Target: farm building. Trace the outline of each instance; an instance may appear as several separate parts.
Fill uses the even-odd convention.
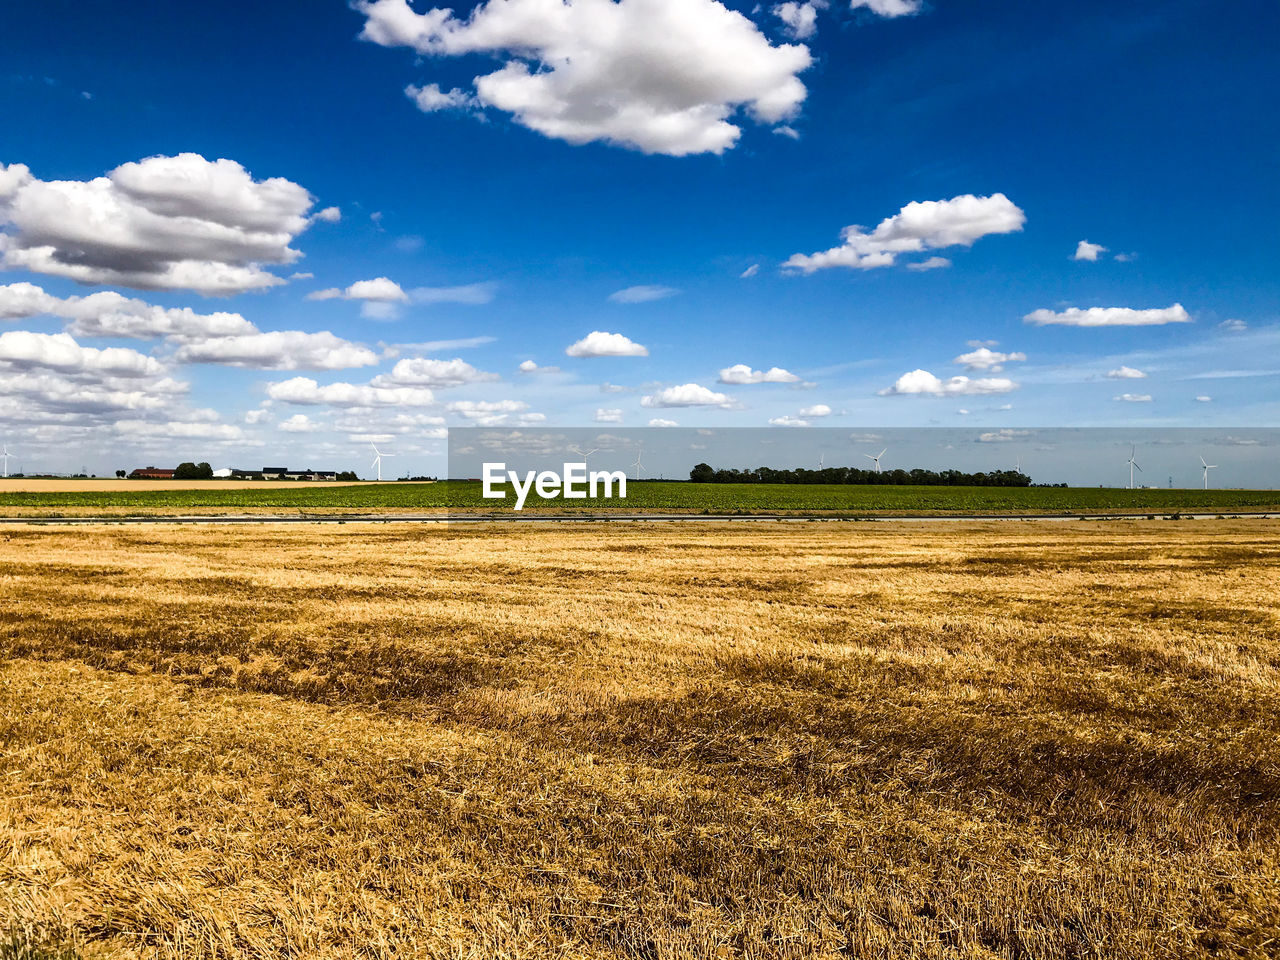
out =
[[[129,479],[147,479],[168,480],[173,479],[175,473],[175,469],[164,469],[151,466],[143,468],[136,468],[129,475]]]

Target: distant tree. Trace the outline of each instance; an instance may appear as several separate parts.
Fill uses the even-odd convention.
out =
[[[127,475],[125,470],[119,469],[115,471],[116,478],[125,478]]]
[[[690,472],[690,482],[703,483],[713,482],[716,477],[716,471],[708,464],[704,462],[696,465]]]
[[[174,479],[190,480],[211,479],[213,475],[213,471],[209,463],[203,462],[198,464],[191,462],[182,462],[175,470]]]
[[[336,480],[339,481],[353,482],[359,479],[356,473],[352,471],[342,471],[337,473]]]

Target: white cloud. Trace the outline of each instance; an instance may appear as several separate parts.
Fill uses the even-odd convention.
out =
[[[480,426],[496,426],[507,422],[511,415],[520,414],[528,409],[528,405],[522,401],[509,400],[499,401],[456,401],[448,404],[447,409],[468,419]],[[525,414],[517,419],[526,423],[537,423],[546,419],[542,414]]]
[[[652,428],[666,428],[677,427],[679,426],[678,422],[672,420],[661,418],[653,418],[648,421],[648,426]]]
[[[82,346],[68,334],[47,334],[24,331],[8,331],[0,335],[0,363],[9,370],[22,371],[36,369],[46,369],[64,373],[88,373],[121,378],[155,377],[165,373],[165,367],[156,359],[130,349],[117,347],[102,349]]]
[[[286,432],[301,433],[314,431],[319,427],[304,414],[296,414],[278,424],[279,429]]]
[[[124,164],[91,181],[41,181],[20,163],[0,168],[0,223],[5,224],[4,266],[65,277],[84,283],[109,283],[146,289],[186,289],[207,295],[229,295],[285,283],[263,266],[292,264],[301,254],[289,244],[310,225],[313,198],[302,186],[280,177],[257,181],[240,164],[228,159],[209,161],[194,152]]]
[[[599,331],[593,331],[582,339],[569,346],[565,351],[567,356],[580,358],[603,357],[641,357],[649,355],[647,348],[632,341],[622,334]]]
[[[597,408],[593,421],[600,423],[622,423],[623,417],[623,410],[619,408]]]
[[[273,370],[332,370],[374,365],[379,362],[379,357],[366,347],[343,339],[330,332],[275,331],[201,340],[184,344],[175,355],[175,361],[182,363],[212,363],[252,369]]]
[[[1213,402],[1213,397],[1206,395],[1200,395],[1195,397],[1196,402],[1204,403],[1208,403]]]
[[[973,379],[963,376],[956,376],[944,381],[924,369],[918,369],[900,376],[892,387],[879,391],[880,396],[907,395],[948,396],[996,394],[1010,392],[1019,385],[1007,378],[987,378]]]
[[[946,257],[934,256],[922,261],[908,263],[906,266],[908,270],[920,272],[938,269],[944,269],[952,266],[952,261]]]
[[[1099,258],[1100,254],[1105,252],[1109,249],[1099,244],[1090,243],[1086,240],[1080,240],[1072,259],[1079,261],[1096,262]]]
[[[80,336],[149,339],[163,337],[180,340],[239,335],[256,332],[256,327],[239,314],[222,312],[210,314],[198,314],[188,308],[164,308],[126,297],[113,291],[104,291],[85,296],[59,298],[46,293],[41,287],[28,283],[0,284],[0,318],[15,319],[47,315],[69,320],[68,332]]]
[[[1028,437],[1032,435],[1032,431],[1026,430],[1017,430],[1008,428],[1004,428],[1000,430],[991,432],[985,432],[979,435],[978,442],[985,443],[998,443],[1011,442]]]
[[[1097,307],[1085,309],[1072,307],[1057,313],[1047,309],[1039,309],[1025,316],[1024,322],[1035,325],[1058,325],[1082,327],[1127,326],[1141,326],[1191,322],[1191,318],[1179,302],[1167,308],[1149,309],[1136,309],[1116,307],[1108,308]]]
[[[679,407],[712,406],[727,408],[734,406],[734,402],[724,394],[713,391],[696,383],[687,383],[682,385],[669,387],[642,398],[641,403],[643,407]]]
[[[409,297],[399,284],[386,277],[379,277],[374,279],[357,281],[344,289],[330,288],[310,293],[306,296],[306,300],[317,301],[333,299],[362,300],[395,303],[403,303],[408,301]]]
[[[801,378],[782,368],[774,367],[767,370],[753,370],[748,364],[736,364],[730,367],[720,370],[718,382],[735,385],[745,385],[767,383],[799,383]]]
[[[864,269],[892,266],[899,255],[955,246],[970,246],[984,236],[1021,231],[1026,219],[1024,212],[1001,193],[985,197],[962,195],[947,200],[910,202],[897,214],[884,220],[869,234],[856,224],[842,231],[843,245],[811,255],[795,254],[784,264],[784,268],[810,274],[821,269],[836,267]]]
[[[341,221],[341,212],[339,208],[335,206],[331,206],[323,209],[313,215],[312,220],[330,223],[336,223]]]
[[[1147,394],[1140,394],[1124,393],[1113,398],[1114,401],[1137,403],[1141,403],[1152,402],[1152,396]]]
[[[1218,324],[1218,328],[1228,332],[1242,332],[1248,329],[1248,324],[1244,321],[1237,319],[1227,319]]]
[[[269,412],[267,409],[260,408],[248,411],[244,415],[244,422],[251,425],[261,423],[267,420],[269,416]]]
[[[518,367],[519,372],[526,374],[555,374],[561,372],[561,368],[553,365],[545,366],[541,366],[532,360],[525,360]]]
[[[816,31],[817,12],[820,7],[826,8],[825,0],[808,0],[808,2],[795,2],[795,0],[789,0],[772,8],[772,13],[782,21],[791,37],[802,40],[812,36]]]
[[[792,427],[806,427],[810,426],[810,421],[803,419],[785,415],[769,419],[768,423],[773,426]]]
[[[1111,379],[1137,379],[1146,378],[1147,374],[1141,370],[1124,365],[1107,372],[1106,376]]]
[[[914,15],[919,12],[922,6],[922,0],[851,0],[850,7],[855,10],[862,7],[866,8],[882,17],[891,18]]]
[[[680,290],[672,287],[655,285],[638,285],[616,291],[607,298],[612,302],[622,304],[634,304],[650,302],[669,298],[679,294]]]
[[[749,266],[740,274],[740,279],[748,279],[754,277],[759,273],[760,265],[757,263]]]
[[[832,410],[828,405],[822,404],[816,404],[811,406],[800,409],[799,416],[807,418],[822,418],[832,415]]]
[[[321,386],[312,378],[296,377],[285,381],[269,384],[266,393],[271,399],[294,405],[324,405],[341,407],[418,406],[429,406],[436,401],[431,389],[420,387],[379,387],[339,382]]]
[[[576,144],[603,141],[647,152],[679,156],[709,152],[719,154],[735,145],[742,131],[732,121],[742,109],[757,123],[778,124],[795,115],[807,92],[797,75],[811,64],[810,52],[802,45],[772,45],[749,18],[714,0],[583,0],[571,4],[548,0],[489,0],[476,5],[465,20],[443,8],[416,14],[405,0],[357,0],[355,7],[367,17],[361,37],[387,47],[405,46],[428,56],[490,55],[503,61],[499,70],[474,78],[476,101],[508,113],[519,123],[546,136]]]
[[[444,92],[436,82],[422,86],[410,85],[405,88],[405,94],[415,103],[419,110],[428,113],[446,110],[464,110],[479,104],[474,96],[458,88]]]
[[[389,374],[377,377],[371,382],[373,386],[427,386],[435,388],[455,387],[471,383],[489,382],[500,378],[495,374],[479,370],[461,359],[444,360],[418,357],[399,360]]]
[[[243,433],[238,426],[210,422],[170,421],[155,421],[136,419],[119,420],[113,425],[116,433],[136,441],[177,440],[193,440],[231,442],[243,440]]]
[[[1015,362],[1026,362],[1026,354],[1019,352],[1006,353],[993,351],[984,346],[956,357],[953,362],[963,366],[970,371],[977,370],[995,372],[1000,372],[1006,363]]]

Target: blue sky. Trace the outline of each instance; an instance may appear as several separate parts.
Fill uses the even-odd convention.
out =
[[[367,468],[369,439],[398,452],[398,471],[437,471],[450,425],[913,426],[1275,426],[1280,415],[1280,275],[1276,271],[1280,77],[1273,64],[1280,12],[1273,3],[1024,4],[897,0],[768,5],[692,0],[495,0],[436,14],[392,0],[356,6],[322,1],[206,5],[50,1],[4,12],[0,179],[0,433],[26,471],[111,470],[178,459]]]

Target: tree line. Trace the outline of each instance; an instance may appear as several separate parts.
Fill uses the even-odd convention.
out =
[[[690,481],[696,483],[742,483],[884,485],[1028,487],[1032,482],[1030,477],[1018,471],[1001,470],[972,473],[951,469],[939,471],[917,468],[909,470],[897,469],[878,471],[851,467],[832,467],[814,470],[805,468],[783,469],[760,467],[751,470],[716,468],[700,462],[690,472]]]

